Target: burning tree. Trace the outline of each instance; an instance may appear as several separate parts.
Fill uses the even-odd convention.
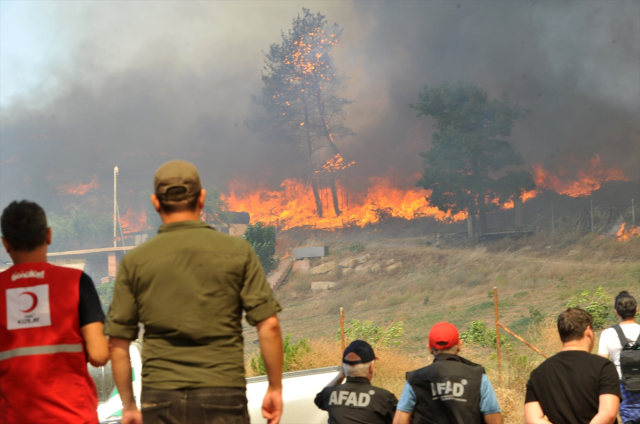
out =
[[[338,96],[343,89],[345,77],[339,75],[330,55],[332,49],[339,41],[343,30],[336,24],[329,25],[324,15],[311,13],[309,9],[303,8],[303,16],[298,15],[293,21],[292,29],[287,33],[282,32],[282,43],[270,45],[269,53],[265,53],[265,63],[262,79],[264,84],[261,95],[252,97],[254,103],[263,107],[266,116],[244,122],[251,131],[261,132],[265,141],[285,143],[295,151],[305,145],[304,155],[308,161],[311,181],[318,216],[323,217],[323,209],[319,189],[318,175],[327,171],[335,215],[341,214],[335,176],[335,172],[350,165],[343,161],[335,139],[355,134],[344,125],[345,114],[342,108],[352,102]]]
[[[423,177],[417,182],[418,186],[431,191],[429,202],[440,209],[454,214],[466,210],[469,216],[470,236],[475,238],[475,216],[479,216],[481,231],[486,233],[486,213],[499,208],[499,204],[512,200],[518,200],[523,192],[535,189],[536,185],[529,172],[505,171],[507,167],[524,164],[522,157],[509,142],[499,138],[509,136],[516,120],[524,115],[524,111],[515,106],[510,106],[504,94],[502,100],[490,101],[486,92],[472,84],[460,81],[444,83],[431,89],[425,85],[418,96],[419,102],[410,106],[418,111],[418,116],[430,116],[434,118],[436,131],[433,135],[433,146],[427,153],[421,153],[425,166]]]

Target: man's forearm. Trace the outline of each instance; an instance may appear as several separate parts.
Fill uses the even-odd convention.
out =
[[[114,381],[117,387],[123,405],[123,409],[128,410],[137,409],[133,393],[131,373],[131,367],[129,351],[130,340],[121,339],[112,337],[109,341],[109,347],[112,365],[112,372],[114,377]]]
[[[336,377],[324,387],[331,387],[336,386],[342,384],[345,378],[344,369],[345,368],[341,367],[340,371]]]
[[[393,420],[393,424],[410,424],[412,416],[412,413],[408,413],[397,409]]]
[[[552,424],[546,417],[538,401],[534,402],[527,402],[524,409],[525,415],[525,420],[526,424]]]
[[[597,415],[592,418],[589,424],[610,424],[614,423],[617,417],[619,406],[620,401],[617,395],[609,394],[603,394],[599,396],[599,407]]]
[[[594,416],[590,422],[590,424],[610,424],[614,423],[617,417],[616,415],[599,413],[595,416]]]
[[[283,344],[279,322],[277,316],[274,315],[260,322],[257,326],[259,342],[269,381],[269,388],[281,390],[282,386],[283,350]]]
[[[486,424],[503,424],[501,413],[497,413],[488,414],[484,415],[484,420]]]

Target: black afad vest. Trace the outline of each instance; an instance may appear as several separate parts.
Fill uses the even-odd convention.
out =
[[[458,356],[449,354],[441,354],[436,356],[433,364],[407,374],[407,380],[415,392],[417,401],[412,418],[412,424],[477,424],[484,423],[484,417],[480,410],[481,386],[482,376],[484,372],[483,367]]]

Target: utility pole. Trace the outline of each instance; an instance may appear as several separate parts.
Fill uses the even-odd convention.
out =
[[[591,201],[591,208],[590,212],[591,220],[591,233],[593,233],[593,202],[591,199],[590,203]]]
[[[551,217],[552,223],[551,228],[553,233],[554,231],[554,217],[553,200],[551,203]]]
[[[634,203],[634,199],[631,199],[632,207],[632,226],[635,227],[635,212]]]
[[[116,222],[117,216],[117,176],[119,171],[118,166],[114,166],[114,201],[113,206],[114,204],[113,219],[113,239],[114,247],[118,246],[117,245],[117,240],[116,242],[117,235],[116,231],[117,225],[117,220]]]

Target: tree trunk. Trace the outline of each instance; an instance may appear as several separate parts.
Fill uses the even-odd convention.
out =
[[[316,205],[318,217],[322,218],[323,216],[323,207],[321,198],[319,192],[318,186],[318,182],[316,177],[313,173],[311,174],[312,188]]]
[[[474,216],[472,213],[468,213],[468,222],[467,220],[468,228],[468,239],[472,244],[476,244],[477,242],[476,225],[475,221],[476,221]]]
[[[486,234],[487,232],[487,222],[486,213],[482,208],[479,212],[480,234]]]
[[[316,102],[321,120],[323,131],[334,155],[334,156],[339,154],[338,148],[334,141],[329,129],[326,119],[324,106],[320,97],[320,92],[316,74],[314,75],[315,85],[315,92]],[[339,204],[337,189],[335,181],[335,174],[330,171],[330,187],[332,194],[334,210],[337,216],[341,215]]]
[[[335,173],[331,172],[329,173],[330,179],[330,186],[332,194],[333,206],[337,216],[340,216],[341,212],[339,202],[336,183],[335,178]]]
[[[524,221],[524,216],[523,203],[521,199],[517,197],[514,201],[515,223],[516,230],[517,229],[523,227]]]
[[[312,183],[312,190],[314,195],[316,206],[317,213],[318,217],[323,218],[323,207],[321,198],[319,193],[318,182],[315,173],[313,162],[313,149],[312,145],[311,136],[309,132],[308,119],[308,109],[305,96],[303,94],[303,99],[305,119],[305,123],[308,123],[305,131],[306,135],[310,165],[310,176]]]
[[[486,203],[486,199],[484,195],[480,195],[479,198],[480,202],[478,210],[480,229],[480,234],[486,234],[487,232],[487,226],[486,209],[485,211]]]

